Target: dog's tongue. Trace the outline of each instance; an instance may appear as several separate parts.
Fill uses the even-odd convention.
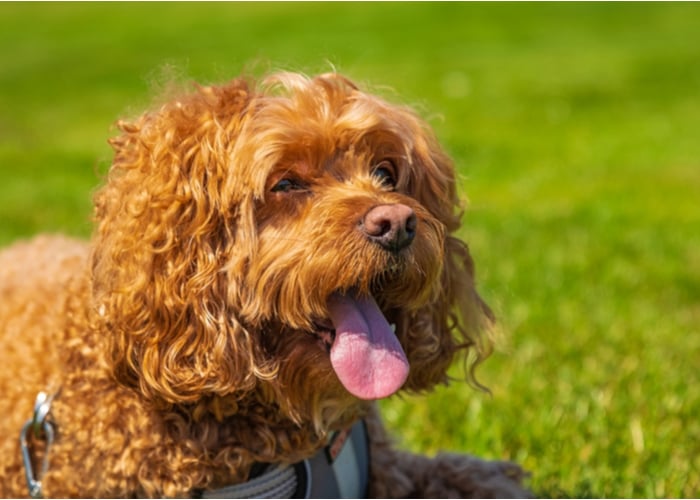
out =
[[[358,398],[370,400],[386,397],[396,392],[405,382],[409,369],[408,361],[398,340],[373,297],[357,297],[335,293],[329,298],[328,305],[331,320],[335,328],[335,339],[331,348],[330,359],[337,376],[346,389]]]

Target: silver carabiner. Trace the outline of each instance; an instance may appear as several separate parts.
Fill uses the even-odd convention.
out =
[[[20,434],[20,445],[25,469],[25,473],[30,496],[33,498],[42,498],[42,488],[41,479],[47,474],[49,463],[49,450],[54,440],[54,430],[53,426],[46,418],[49,412],[53,396],[48,396],[45,392],[40,392],[36,399],[33,418],[28,420],[24,425]],[[35,473],[30,440],[34,441],[41,440],[45,440],[45,447],[41,463],[41,467],[39,475]]]

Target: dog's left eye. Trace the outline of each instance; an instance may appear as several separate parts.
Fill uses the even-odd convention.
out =
[[[380,162],[373,168],[372,175],[379,179],[383,185],[393,188],[396,187],[397,182],[396,177],[396,169],[393,163],[389,160],[384,160]]]
[[[294,179],[287,178],[283,178],[276,183],[271,189],[271,192],[278,192],[287,193],[293,191],[299,191],[307,189],[306,185],[299,181]]]

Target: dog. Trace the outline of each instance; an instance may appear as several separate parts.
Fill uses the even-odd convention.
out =
[[[454,167],[427,124],[412,110],[371,94],[336,72],[315,77],[283,71],[260,79],[240,77],[221,85],[197,86],[157,105],[134,120],[117,122],[118,136],[109,141],[115,154],[103,185],[94,195],[95,231],[89,243],[54,234],[16,243],[0,253],[0,352],[3,368],[0,384],[0,492],[1,496],[100,497],[279,497],[283,496],[462,497],[529,497],[523,483],[526,474],[515,464],[448,453],[429,458],[395,449],[381,422],[375,401],[398,392],[421,393],[448,381],[447,369],[459,356],[468,361],[467,378],[474,382],[473,368],[491,353],[493,315],[475,290],[473,261],[466,245],[455,236],[462,216]]]

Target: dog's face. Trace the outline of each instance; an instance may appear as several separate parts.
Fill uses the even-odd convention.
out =
[[[206,87],[143,116],[135,124],[121,124],[123,135],[113,140],[116,153],[108,184],[95,196],[99,225],[93,262],[96,311],[109,332],[111,360],[118,377],[152,396],[169,402],[198,404],[216,398],[218,412],[240,411],[242,399],[271,402],[293,419],[332,420],[360,400],[383,398],[401,389],[424,390],[446,379],[446,371],[458,347],[476,347],[477,358],[487,350],[478,331],[490,314],[473,289],[473,266],[465,246],[450,234],[460,225],[453,167],[425,125],[413,113],[358,90],[349,80],[334,74],[311,78],[285,73],[270,78],[256,91],[240,80],[223,87]]]

